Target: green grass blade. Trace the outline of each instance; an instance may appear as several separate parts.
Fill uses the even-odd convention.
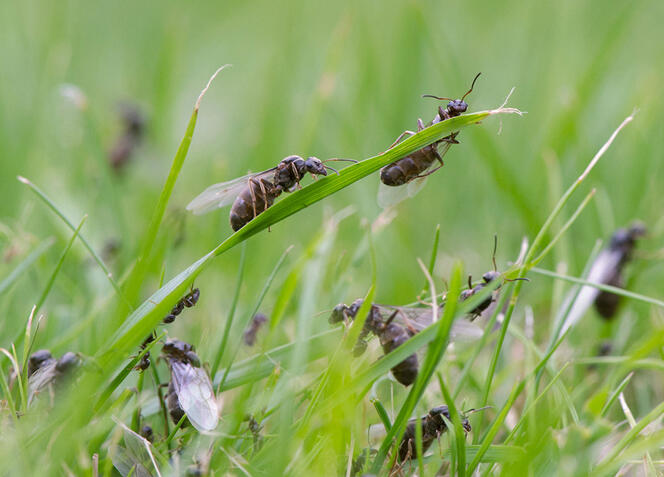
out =
[[[55,268],[50,276],[46,286],[37,302],[34,312],[34,314],[37,314],[47,297],[63,264],[65,259],[87,218],[87,215],[84,216],[64,249]]]
[[[461,477],[465,476],[466,457],[465,442],[465,433],[460,416],[453,399],[445,384],[443,379],[439,379],[439,382],[442,394],[450,413],[452,428],[448,428],[448,432],[453,432],[454,434],[455,451],[457,464],[457,475]]]
[[[429,276],[433,276],[435,264],[436,259],[439,245],[440,233],[440,224],[437,224],[434,236],[433,246],[432,247],[432,251],[429,262],[428,270]],[[426,291],[429,286],[428,280],[425,281],[422,287],[422,292]]]
[[[238,269],[238,273],[235,292],[224,328],[222,339],[216,353],[215,359],[210,372],[211,376],[215,376],[217,372],[227,344],[236,310],[239,297],[243,281],[245,268],[246,256],[246,243],[242,249],[240,261]]]
[[[43,241],[21,262],[0,282],[0,296],[37,260],[54,244],[54,238],[50,238]]]
[[[507,416],[507,414],[518,397],[525,387],[526,381],[525,378],[514,386],[505,404],[482,440],[482,441],[476,454],[468,466],[467,470],[467,474],[472,475],[476,468],[480,463],[485,452],[488,450],[492,443],[493,439],[498,432],[504,421]]]
[[[660,419],[664,411],[664,402],[658,405],[632,427],[620,440],[602,460],[598,465],[598,467],[608,466],[615,462],[618,457],[627,446],[632,443],[645,427],[656,420]]]
[[[653,305],[664,308],[664,301],[633,292],[625,289],[603,284],[596,283],[587,281],[583,279],[561,274],[548,270],[535,267],[529,271],[533,273],[554,278],[581,285],[589,286],[608,292]]]
[[[633,372],[630,372],[617,387],[611,394],[607,399],[600,413],[600,417],[605,417],[611,407],[620,394],[624,389],[632,378],[634,374]]]
[[[111,285],[122,300],[128,305],[129,302],[111,273],[100,256],[92,247],[83,235],[78,235],[81,241],[92,257],[101,269]],[[27,179],[21,176],[18,176],[18,180],[29,187],[72,231],[77,230],[73,223],[69,220],[55,203],[39,188]]]
[[[185,160],[193,137],[201,101],[216,76],[229,65],[223,65],[210,78],[207,84],[198,97],[184,135],[181,141],[170,168],[169,173],[158,200],[146,233],[142,241],[137,261],[127,281],[125,289],[129,302],[133,303],[139,295],[140,288],[147,270],[147,264],[170,198],[176,182]]]
[[[286,258],[292,249],[290,245],[283,253],[277,262],[265,283],[264,286],[252,311],[248,316],[245,322],[245,326],[257,313],[267,293],[275,278],[277,273],[280,269]],[[221,389],[228,374],[230,367],[242,345],[240,341],[235,347],[232,353],[231,361],[229,365],[226,369],[218,388]]]
[[[378,474],[387,455],[388,450],[395,442],[399,442],[406,428],[408,421],[428,382],[431,378],[447,347],[449,334],[457,309],[458,298],[461,286],[462,267],[458,264],[454,267],[450,283],[449,297],[446,303],[442,317],[435,323],[429,327],[435,334],[435,338],[430,345],[424,362],[420,367],[416,380],[399,412],[391,428],[388,432],[380,447],[372,466],[372,473]],[[398,347],[390,355],[397,352],[411,341],[419,336],[422,332],[416,335],[407,342]]]

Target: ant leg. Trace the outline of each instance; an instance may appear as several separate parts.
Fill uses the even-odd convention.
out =
[[[263,194],[264,205],[264,209],[263,212],[267,210],[268,207],[267,202],[268,202],[267,197],[267,192],[265,188],[265,185],[262,180],[260,182],[259,180],[259,185]]]
[[[435,172],[443,166],[441,165],[427,172],[413,177],[413,179],[419,178],[423,178]],[[442,159],[441,162],[442,164]]]
[[[395,146],[397,144],[406,136],[411,136],[416,134],[416,132],[408,130],[406,130],[389,146],[387,150],[389,150]]]
[[[417,122],[418,126],[418,132],[426,128],[421,118],[418,118]]]
[[[434,153],[436,160],[438,160],[440,164],[439,168],[440,166],[441,168],[444,164],[442,157],[439,153],[435,147],[434,149]]]
[[[295,180],[298,190],[301,190],[302,188],[300,184],[300,180],[303,178],[299,175],[299,173],[293,162],[291,162],[290,165],[296,179]],[[314,175],[311,176],[314,177]]]
[[[405,326],[412,335],[416,334],[418,332],[413,326],[411,321],[407,316],[402,309],[397,309],[396,311],[403,317]]]
[[[441,140],[450,144],[459,144],[459,141],[456,140],[456,137],[459,133],[459,131],[458,131],[449,135]]]
[[[252,199],[253,214],[253,218],[255,218],[258,214],[257,215],[256,204],[256,198],[253,186],[256,182],[255,179],[251,178],[250,180],[249,178],[249,186],[250,192]]]

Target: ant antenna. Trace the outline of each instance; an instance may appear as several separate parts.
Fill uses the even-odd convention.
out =
[[[524,277],[518,277],[520,278],[508,279],[504,280],[507,281],[511,282],[515,281],[525,281],[530,282],[530,280],[528,278]]]
[[[472,276],[470,275],[468,275],[468,288],[470,289],[474,288],[472,286]]]
[[[447,100],[451,101],[454,99],[445,97],[440,97],[433,95],[429,94],[425,94],[420,97],[425,98],[433,98],[439,100]]]
[[[488,409],[492,408],[492,406],[488,405],[481,408],[476,408],[478,409],[472,408],[463,412],[463,416],[464,415],[470,414],[482,411]]]
[[[351,159],[343,158],[331,158],[320,162],[336,161],[340,162],[341,161],[349,162],[358,163],[359,161]]]
[[[325,165],[324,166],[325,168],[331,170],[337,174],[338,176],[339,174],[339,172],[335,169],[329,166]]]
[[[461,99],[463,101],[468,94],[472,92],[476,81],[481,74],[481,72],[479,72],[474,79],[468,92],[467,91]]]
[[[494,271],[497,271],[496,259],[497,243],[498,239],[497,238],[497,234],[494,234],[494,247],[493,251],[492,258],[494,269]]]

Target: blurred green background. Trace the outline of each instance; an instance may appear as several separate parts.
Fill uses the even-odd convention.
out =
[[[520,117],[491,118],[484,126],[465,129],[446,157],[445,167],[430,178],[423,192],[398,207],[398,216],[373,237],[378,268],[377,301],[396,304],[413,301],[424,280],[415,258],[428,259],[436,223],[442,227],[436,276],[439,287],[457,259],[477,278],[490,267],[494,233],[499,236],[498,268],[515,259],[523,236],[532,239],[556,201],[621,121],[637,107],[637,119],[622,133],[575,199],[597,187],[597,196],[544,265],[549,268],[565,261],[568,274],[578,275],[596,241],[637,217],[650,225],[652,233],[642,248],[656,253],[661,244],[664,135],[662,84],[664,3],[660,1],[435,2],[413,1],[322,2],[35,1],[27,0],[0,3],[0,223],[0,277],[5,277],[41,240],[54,235],[58,243],[2,299],[2,346],[19,332],[35,298],[71,233],[15,177],[20,174],[30,179],[52,197],[74,223],[88,213],[84,233],[99,252],[111,239],[120,244],[118,255],[108,260],[115,275],[121,277],[133,261],[199,91],[218,66],[231,62],[204,97],[192,145],[170,204],[150,280],[143,289],[143,298],[156,289],[162,268],[170,278],[229,235],[228,209],[198,217],[186,214],[183,207],[207,185],[271,167],[288,154],[364,159],[385,150],[404,129],[415,129],[417,117],[430,121],[439,103],[419,97],[422,93],[461,97],[478,71],[483,73],[468,100],[472,111],[498,107],[514,85],[510,104],[529,113]],[[377,174],[284,221],[249,241],[246,283],[239,306],[249,310],[277,258],[293,243],[298,255],[320,228],[325,216],[351,205],[357,213],[342,223],[333,257],[351,252],[381,211],[376,204]],[[40,338],[45,344],[100,304],[111,288],[78,244],[59,277],[45,309],[51,319]],[[211,328],[200,346],[215,344],[235,287],[239,249],[221,257],[200,279],[203,310],[185,324],[176,322],[172,334],[187,338]],[[122,130],[116,106],[124,101],[137,104],[147,117],[145,138],[124,173],[116,175],[107,164],[107,153]],[[339,297],[329,292],[315,300],[319,311],[364,294],[371,281],[367,256]],[[548,331],[551,280],[542,276],[526,287],[524,298],[542,313],[536,322]],[[661,273],[645,265],[635,285],[644,295],[661,296]],[[63,85],[77,85],[87,98],[87,110],[81,111],[60,95]],[[69,347],[91,352],[92,341],[81,338]],[[264,306],[268,313],[275,299],[269,294]],[[324,319],[315,328],[328,329]]]

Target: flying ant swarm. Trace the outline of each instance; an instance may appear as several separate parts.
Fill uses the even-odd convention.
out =
[[[416,194],[424,184],[424,179],[439,169],[444,166],[443,158],[453,144],[459,144],[457,137],[460,131],[457,131],[408,155],[382,168],[380,172],[381,183],[378,194],[378,202],[381,207],[386,208]],[[476,81],[482,73],[478,73],[473,80],[470,89],[459,99],[446,98],[428,94],[423,97],[449,101],[446,107],[439,106],[438,111],[434,118],[425,125],[421,118],[417,118],[417,131],[405,130],[387,150],[392,148],[406,137],[411,136],[433,125],[457,116],[467,111],[468,105],[464,100],[473,90]],[[438,167],[430,169],[437,161]],[[406,184],[410,184],[407,189],[403,188]]]
[[[300,182],[308,172],[315,179],[318,175],[327,176],[327,169],[337,173],[339,172],[324,163],[330,161],[339,161],[358,162],[350,159],[341,159],[335,158],[322,161],[315,157],[308,157],[306,160],[299,156],[293,155],[285,158],[275,167],[259,173],[251,174],[226,182],[215,184],[207,188],[187,205],[187,210],[197,215],[205,213],[232,204],[230,215],[230,221],[233,231],[237,231],[272,206],[276,198],[285,192],[291,192],[301,187]]]

